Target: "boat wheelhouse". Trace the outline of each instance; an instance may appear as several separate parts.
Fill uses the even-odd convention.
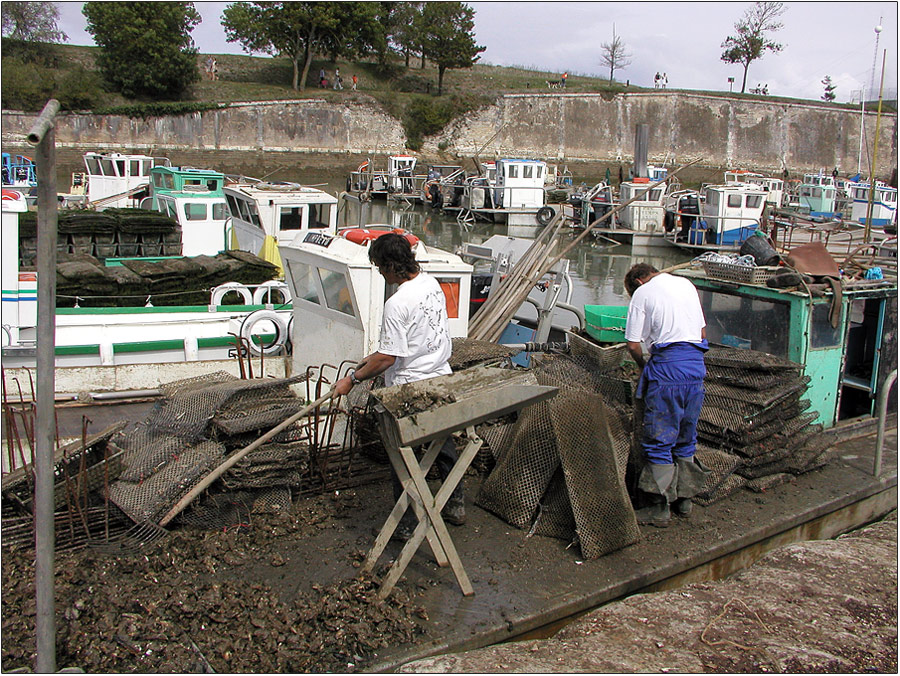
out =
[[[489,163],[483,163],[484,175],[467,179],[460,202],[458,220],[469,223],[480,217],[503,222],[514,228],[521,226],[532,228],[538,225],[546,225],[555,214],[555,210],[546,204],[546,183],[548,171],[547,164],[539,160],[505,158]]]
[[[751,185],[756,186],[762,189],[766,192],[766,202],[774,208],[778,208],[782,206],[784,199],[784,180],[770,177],[761,174],[744,170],[730,170],[725,172],[725,185]]]
[[[702,220],[698,222],[689,235],[689,243],[700,244],[738,247],[759,228],[766,204],[766,193],[758,187],[747,184],[737,185],[706,186],[702,204]]]
[[[348,359],[359,359],[377,350],[384,302],[396,289],[389,286],[368,257],[368,244],[375,237],[394,228],[368,225],[362,228],[350,228],[337,232],[296,232],[280,239],[280,257],[284,264],[285,277],[293,298],[293,326],[303,328],[303,350],[294,350],[293,369],[298,373],[323,364],[339,364]],[[414,237],[413,250],[422,269],[438,280],[445,294],[451,337],[467,336],[472,267],[455,254],[428,246]]]
[[[150,171],[154,166],[171,166],[170,161],[166,158],[135,154],[87,152],[83,157],[86,170],[87,198],[91,205],[102,208],[136,207],[149,191]]]
[[[387,157],[387,169],[377,169],[373,160],[366,160],[359,165],[355,171],[351,173],[347,180],[347,192],[354,194],[366,194],[374,198],[386,198],[390,195],[398,198],[415,200],[421,198],[422,188],[427,179],[425,174],[415,174],[417,160],[415,156],[404,154],[395,154]]]
[[[213,255],[228,248],[226,229],[229,213],[223,189],[225,178],[224,174],[216,171],[186,167],[156,166],[150,169],[150,196],[141,202],[142,208],[155,210],[168,215],[179,223],[182,233],[182,252],[184,256]]]
[[[763,284],[745,283],[711,277],[703,269],[683,269],[673,273],[689,278],[697,288],[705,316],[715,318],[706,327],[708,341],[712,343],[750,349],[788,359],[802,365],[809,380],[807,392],[811,412],[815,413],[817,422],[829,428],[840,419],[874,414],[876,400],[891,371],[897,368],[895,330],[897,319],[897,278],[880,282],[844,282],[837,298],[831,290],[813,296],[807,288],[773,289]]]
[[[897,205],[898,189],[889,186],[876,184],[874,196],[870,196],[870,184],[860,183],[852,185],[852,196],[851,219],[866,226],[870,197],[872,201],[871,225],[886,227],[892,226],[896,232],[897,220]]]
[[[248,251],[282,268],[278,245],[285,239],[292,239],[296,232],[312,230],[334,234],[337,228],[337,198],[321,190],[294,183],[277,183],[257,182],[225,185],[223,189],[231,219],[228,248]]]
[[[664,206],[667,188],[664,183],[651,189],[640,199],[634,201],[622,208],[618,215],[619,222],[623,227],[636,233],[655,234],[661,235],[664,231]],[[645,192],[652,182],[649,178],[637,177],[630,181],[623,181],[620,186],[619,200],[622,205]]]
[[[832,177],[827,177],[831,183],[804,183],[797,187],[797,201],[799,208],[809,213],[810,217],[817,218],[840,218],[843,213],[843,207],[847,201],[842,199],[837,188],[833,183]]]

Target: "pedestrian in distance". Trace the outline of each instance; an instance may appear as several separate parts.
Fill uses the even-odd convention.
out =
[[[561,77],[561,78],[562,87],[565,88],[566,87],[568,74],[567,72],[564,72]]]
[[[397,285],[397,290],[385,301],[378,349],[358,363],[355,370],[336,382],[334,389],[337,395],[347,395],[356,384],[383,374],[386,386],[419,381],[452,373],[449,363],[452,347],[445,297],[437,280],[421,269],[409,241],[401,234],[387,233],[372,241],[368,254],[369,260],[376,265],[386,284]],[[460,481],[442,510],[445,521],[453,525],[465,524],[464,489]],[[458,458],[454,442],[450,436],[441,449],[435,462],[442,480],[446,478]],[[415,517],[408,509],[394,533],[398,539],[409,539],[415,527]],[[403,490],[398,478],[393,473],[393,487],[395,502],[401,495]]]
[[[334,90],[342,90],[343,88],[342,84],[342,80],[339,69],[336,69],[335,71],[333,87]]]
[[[704,380],[706,373],[704,354],[708,349],[704,317],[697,290],[688,279],[661,272],[647,263],[637,263],[627,272],[623,284],[631,298],[626,319],[625,335],[627,350],[641,370],[635,396],[642,401],[644,410],[641,434],[641,446],[645,463],[638,477],[638,487],[649,500],[649,505],[635,511],[639,523],[663,527],[669,524],[672,512],[679,516],[689,517],[692,507],[691,498],[701,491],[709,471],[695,459],[697,424],[704,397]],[[649,359],[645,360],[643,346],[648,347]]]
[[[664,89],[668,88],[667,87],[668,81],[667,74],[663,72],[661,80],[661,87]]]
[[[213,75],[215,64],[215,58],[210,54],[204,63],[204,69],[206,78],[211,81],[214,79]]]
[[[356,74],[354,73],[351,78],[352,82],[352,90],[356,91],[357,90],[358,82],[358,78]]]
[[[659,72],[656,72],[654,79],[654,88],[660,88],[661,76]]]

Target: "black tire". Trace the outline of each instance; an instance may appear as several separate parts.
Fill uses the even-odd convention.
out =
[[[555,212],[552,208],[548,206],[544,206],[537,211],[536,218],[537,221],[540,225],[545,226],[551,221],[555,214]]]

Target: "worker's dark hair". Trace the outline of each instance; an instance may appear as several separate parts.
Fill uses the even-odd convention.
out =
[[[655,267],[647,263],[637,263],[631,267],[625,276],[624,281],[625,288],[629,295],[633,295],[639,285],[638,280],[648,277],[658,272]]]
[[[404,236],[394,233],[388,233],[375,238],[370,245],[368,253],[369,260],[383,270],[391,272],[402,279],[409,279],[421,270],[408,240]]]

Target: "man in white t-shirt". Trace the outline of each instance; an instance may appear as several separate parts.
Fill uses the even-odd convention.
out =
[[[452,373],[449,363],[452,348],[445,297],[438,281],[420,269],[409,242],[404,236],[394,233],[385,233],[370,243],[369,260],[377,266],[386,283],[398,285],[397,291],[385,302],[378,350],[363,359],[354,370],[335,384],[335,393],[341,395],[349,393],[353,386],[383,373],[386,386],[412,382]],[[463,485],[461,481],[443,508],[444,520],[454,525],[462,525],[465,521]],[[435,460],[442,479],[446,477],[458,458],[453,438],[449,437]],[[394,535],[407,539],[414,528],[413,518],[408,510]],[[403,488],[394,475],[394,499],[399,498]]]
[[[692,507],[691,498],[701,490],[708,471],[694,458],[698,420],[704,397],[705,364],[703,355],[707,349],[705,322],[697,291],[688,279],[659,272],[650,264],[638,263],[629,270],[623,283],[631,298],[626,322],[625,337],[628,351],[641,369],[636,395],[644,404],[641,444],[646,462],[637,485],[649,498],[650,505],[635,512],[640,523],[663,527],[669,524],[671,510],[681,516],[689,516]],[[649,350],[649,360],[644,358],[644,346]]]

